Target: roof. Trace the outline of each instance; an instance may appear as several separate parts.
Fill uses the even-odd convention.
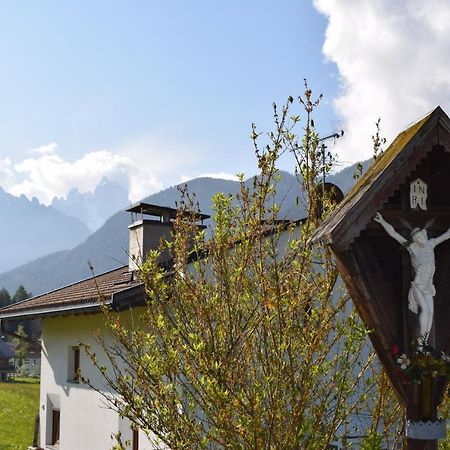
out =
[[[13,358],[17,355],[16,354],[14,350],[10,344],[4,341],[0,340],[0,358],[5,358],[9,359]]]
[[[129,208],[126,211],[131,213],[142,214],[166,218],[170,220],[175,219],[178,212],[178,210],[173,208],[150,204],[143,202],[139,202],[134,204]],[[210,218],[210,216],[205,214],[198,213],[196,216],[200,220],[204,220]],[[188,216],[189,211],[184,213]]]
[[[439,128],[443,128],[450,132],[450,120],[444,111],[438,106],[435,110],[399,134],[388,148],[374,163],[339,205],[324,222],[315,233],[311,240],[314,243],[320,242],[330,244],[341,250],[345,250],[366,226],[388,198],[404,181],[425,156],[427,152],[432,150],[432,145],[439,145]],[[426,140],[432,138],[429,146],[423,145]]]
[[[142,283],[129,271],[128,266],[124,266],[105,273],[75,283],[31,298],[0,309],[0,319],[27,318],[80,313],[97,312],[102,304],[112,304],[114,295],[120,295],[122,299],[125,293],[137,287],[141,287]]]

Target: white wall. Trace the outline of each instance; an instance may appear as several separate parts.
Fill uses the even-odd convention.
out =
[[[111,433],[116,433],[120,430],[124,439],[131,439],[131,430],[129,424],[120,419],[117,413],[107,408],[104,401],[100,395],[85,384],[68,381],[69,354],[72,347],[77,345],[81,342],[90,344],[93,351],[100,355],[102,352],[93,335],[94,330],[103,329],[101,314],[51,318],[43,320],[40,407],[40,445],[44,448],[51,443],[52,429],[52,409],[60,409],[60,450],[106,450],[112,448],[114,442],[111,438]],[[82,373],[96,386],[104,386],[100,376],[85,354],[81,350],[80,355],[80,365]],[[149,450],[155,448],[141,436],[139,450]]]

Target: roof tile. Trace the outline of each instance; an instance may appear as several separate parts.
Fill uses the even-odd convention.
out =
[[[20,313],[38,311],[43,309],[67,307],[68,306],[80,306],[102,301],[108,301],[114,293],[137,285],[141,282],[128,270],[128,266],[124,266],[117,269],[75,283],[14,304],[0,309],[0,316],[4,314]]]

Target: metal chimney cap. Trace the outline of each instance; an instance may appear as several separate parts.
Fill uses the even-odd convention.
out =
[[[166,221],[172,220],[176,218],[177,209],[156,205],[146,203],[142,202],[139,202],[134,204],[126,210],[127,212],[145,215],[149,215],[159,217]],[[211,217],[208,215],[199,213],[198,216],[199,220],[205,220]],[[184,214],[189,215],[189,211]]]

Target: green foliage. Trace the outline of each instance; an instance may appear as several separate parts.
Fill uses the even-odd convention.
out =
[[[374,135],[372,135],[373,149],[373,159],[376,160],[383,152],[383,147],[386,143],[386,138],[382,137],[381,134],[381,118],[378,118],[377,122],[375,123],[376,131]]]
[[[35,341],[40,337],[41,333],[41,325],[40,320],[24,320],[14,323],[16,324],[8,326],[8,331],[15,333],[17,333],[18,327],[22,325],[22,330],[24,330],[27,337]],[[15,292],[12,299],[8,291],[4,288],[0,290],[0,307],[5,306],[22,301],[26,300],[32,296],[31,292],[27,291],[22,284]]]
[[[353,311],[347,293],[337,284],[338,272],[327,248],[311,248],[309,241],[318,225],[334,206],[329,198],[318,195],[317,185],[324,168],[311,114],[318,102],[311,101],[312,94],[306,85],[305,98],[299,99],[308,114],[303,138],[298,138],[295,131],[300,116],[289,113],[292,96],[280,110],[274,105],[275,131],[264,136],[253,127],[254,146],[260,172],[250,187],[242,182],[240,192],[235,198],[221,194],[214,196],[214,227],[207,243],[197,223],[195,203],[187,193],[183,193],[171,241],[162,243],[161,248],[150,252],[140,271],[147,296],[147,306],[137,320],[127,321],[120,315],[105,309],[106,324],[111,336],[98,338],[107,355],[108,365],[86,347],[87,352],[116,396],[100,391],[117,411],[150,436],[155,435],[163,448],[192,449],[303,449],[324,450],[352,415],[363,407],[373,386],[364,374],[371,364],[359,356],[366,343],[367,332]],[[279,158],[288,151],[294,155],[302,181],[309,216],[303,224],[280,221],[278,216],[279,206],[273,201],[279,177],[277,166]],[[159,265],[159,254],[169,250],[173,258],[173,265],[169,271]]]
[[[379,368],[377,362],[372,369],[372,373],[367,382],[372,385],[370,397],[368,399],[368,409],[372,416],[372,420],[366,431],[366,436],[361,443],[362,449],[367,450],[389,448],[394,448],[399,443],[404,426],[403,419],[404,415],[399,405],[392,387],[385,372]]]
[[[7,289],[3,287],[0,291],[0,307],[6,306],[20,301],[25,300],[31,297],[31,293],[26,290],[22,284],[16,291],[13,296],[12,299]]]
[[[376,432],[370,432],[363,440],[361,446],[361,450],[381,450],[382,440],[382,436]]]
[[[377,158],[381,156],[384,150],[383,147],[386,143],[386,138],[381,136],[381,118],[378,118],[375,124],[376,129],[374,135],[372,135],[373,155],[373,161],[376,161]],[[356,181],[362,176],[364,168],[363,164],[360,162],[356,162],[355,169],[352,178]]]
[[[20,285],[19,287],[14,294],[12,298],[12,303],[17,303],[17,302],[25,300],[31,297],[33,295],[25,289],[23,285]]]
[[[355,181],[359,179],[362,175],[363,171],[363,166],[361,162],[357,162],[355,168],[354,172],[352,176],[352,177]]]
[[[122,436],[120,432],[112,434],[111,438],[115,443],[112,448],[112,450],[127,450],[131,444],[129,441],[125,441],[125,443],[122,439]]]
[[[3,287],[0,291],[0,307],[3,307],[9,305],[11,302],[11,298],[9,292],[4,288]]]
[[[26,359],[28,352],[28,348],[29,344],[26,340],[18,338],[14,338],[13,341],[15,343],[16,347],[16,356],[19,360],[18,364],[20,368],[23,364],[24,359]],[[27,334],[24,329],[24,325],[20,324],[17,329],[16,334],[19,336],[23,338],[28,338]]]

